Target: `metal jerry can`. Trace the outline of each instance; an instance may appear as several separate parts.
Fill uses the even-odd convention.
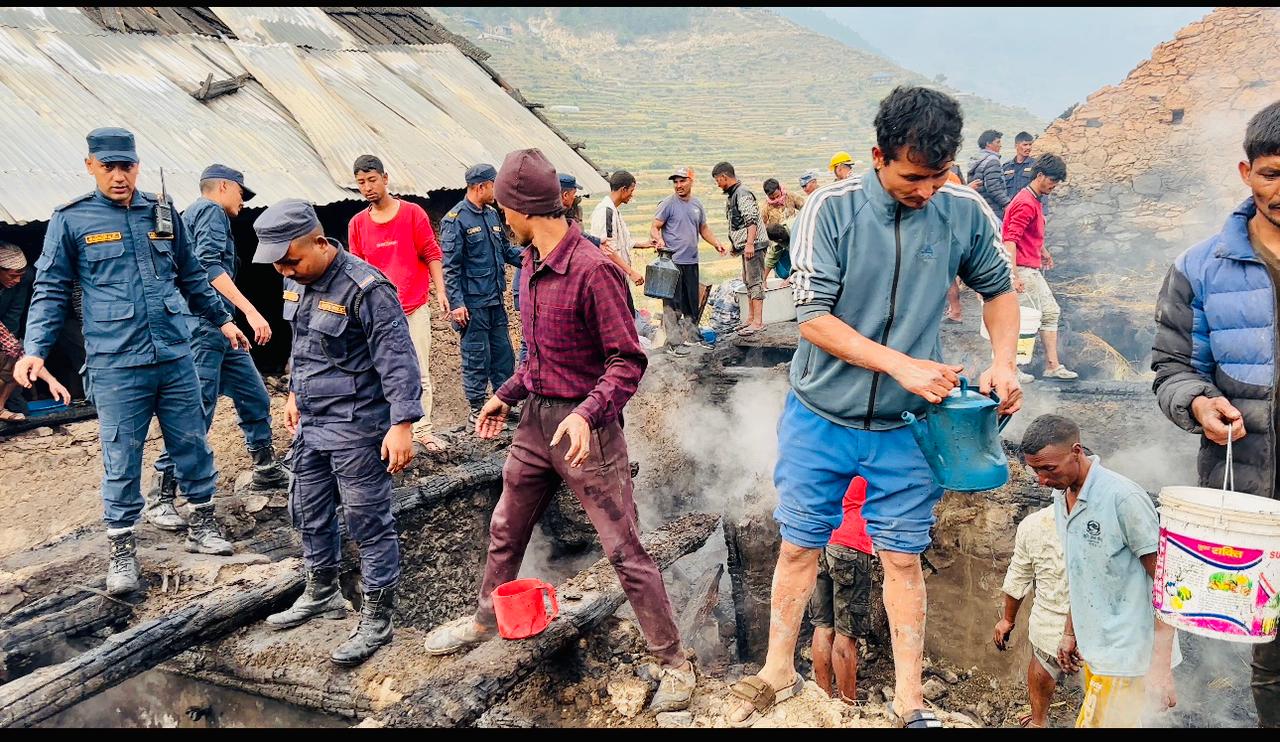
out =
[[[677,266],[670,260],[675,251],[663,248],[658,248],[659,257],[646,267],[644,290],[644,294],[649,297],[664,300],[671,300],[675,299],[680,280],[680,272]]]

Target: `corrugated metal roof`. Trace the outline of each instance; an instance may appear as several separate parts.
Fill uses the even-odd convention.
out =
[[[331,50],[360,48],[360,44],[355,38],[317,7],[209,7],[241,40],[267,44],[277,43]]]
[[[570,147],[460,52],[448,45],[380,47],[373,50],[343,51],[223,40],[197,35],[156,36],[95,31],[91,34],[63,32],[73,24],[61,16],[39,30],[0,25],[0,220],[15,223],[47,219],[55,206],[94,187],[83,167],[86,132],[100,126],[119,125],[134,131],[143,165],[139,188],[157,190],[159,168],[164,167],[169,192],[181,208],[198,196],[198,172],[215,160],[242,169],[263,204],[294,196],[321,204],[356,197],[350,166],[358,154],[372,151],[387,163],[394,192],[426,195],[432,190],[462,188],[465,168],[480,161],[498,164],[510,149],[539,146],[560,169],[573,173],[590,193],[607,193],[607,184]],[[202,103],[189,95],[211,74],[221,80],[247,72],[254,76],[241,90]],[[37,27],[46,22],[32,13],[18,19]]]
[[[0,10],[0,26],[29,30],[90,34],[95,33],[103,33],[101,29],[75,7],[16,7],[2,6]]]
[[[587,194],[600,195],[610,192],[607,183],[578,153],[527,109],[494,83],[485,71],[454,47],[446,45],[396,46],[372,47],[373,55],[475,138],[492,154],[492,162],[496,167],[510,150],[537,146],[559,170],[573,173]]]
[[[82,164],[86,150],[85,135],[96,126],[120,125],[134,131],[143,168],[138,187],[151,191],[159,188],[158,170],[163,166],[169,191],[181,207],[198,197],[198,174],[208,164],[217,160],[244,170],[251,185],[268,201],[294,196],[325,204],[353,196],[329,178],[324,163],[285,112],[259,84],[251,83],[239,92],[202,103],[188,95],[210,71],[223,78],[244,72],[220,42],[202,37],[157,37],[116,34],[92,36],[0,29],[0,172],[0,214],[11,223],[46,219],[55,206],[94,187]]]

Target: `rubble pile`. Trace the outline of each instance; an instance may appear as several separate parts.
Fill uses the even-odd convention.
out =
[[[1055,120],[1037,141],[1033,151],[1058,153],[1068,164],[1068,181],[1051,196],[1047,239],[1050,250],[1063,249],[1057,276],[1114,274],[1117,267],[1139,270],[1156,289],[1169,263],[1183,249],[1215,232],[1233,206],[1245,197],[1234,165],[1242,158],[1241,139],[1248,118],[1280,96],[1280,80],[1267,72],[1273,67],[1271,45],[1262,41],[1280,35],[1280,9],[1224,7],[1181,29],[1173,39],[1157,46],[1119,85],[1103,87]],[[1148,311],[1156,292],[1146,293]]]

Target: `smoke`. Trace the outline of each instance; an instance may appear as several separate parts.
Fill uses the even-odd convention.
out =
[[[729,517],[742,514],[746,495],[763,485],[771,487],[772,473],[777,457],[776,424],[781,415],[788,387],[786,375],[764,372],[737,383],[723,404],[699,400],[689,402],[681,416],[691,423],[677,429],[677,439],[681,452],[696,464],[688,488],[694,495],[691,504],[696,508],[722,511]]]

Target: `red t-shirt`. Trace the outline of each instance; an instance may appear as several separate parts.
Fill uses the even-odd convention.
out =
[[[1042,266],[1042,251],[1045,235],[1045,220],[1042,205],[1039,199],[1029,187],[1024,187],[1014,197],[1006,207],[1002,228],[1002,240],[1006,242],[1014,242],[1016,246],[1016,265],[1040,270]]]
[[[872,542],[866,532],[866,523],[861,514],[861,509],[866,500],[867,481],[860,476],[853,479],[844,496],[843,505],[844,514],[842,524],[831,534],[830,543],[853,549],[868,554],[873,554]]]
[[[368,208],[355,215],[349,223],[348,244],[351,253],[381,270],[397,288],[399,299],[406,314],[411,313],[428,302],[431,281],[428,263],[433,260],[441,261],[443,256],[426,212],[417,204],[400,199],[397,214],[389,221],[380,225],[374,221]]]

